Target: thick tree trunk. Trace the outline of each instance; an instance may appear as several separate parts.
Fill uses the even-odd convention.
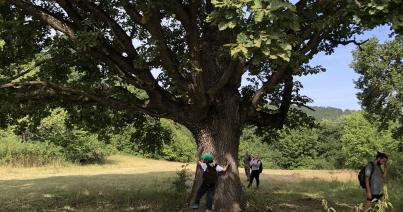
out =
[[[240,134],[241,130],[239,112],[239,97],[233,93],[228,92],[228,93],[221,95],[219,106],[210,110],[207,119],[200,123],[196,123],[192,130],[196,138],[198,149],[203,151],[212,153],[217,164],[225,166],[228,161],[230,165],[227,171],[219,176],[218,182],[216,186],[213,207],[214,211],[240,211],[243,204],[242,185],[239,177],[238,166],[238,153]],[[192,189],[192,196],[191,201],[193,201],[196,193],[201,183],[201,171],[197,167],[194,182]]]

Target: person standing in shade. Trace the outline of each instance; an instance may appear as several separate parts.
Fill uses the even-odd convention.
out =
[[[245,174],[247,178],[248,183],[250,180],[250,174],[251,176],[250,168],[251,156],[248,152],[247,150],[246,152],[243,159]]]
[[[259,185],[259,176],[262,171],[262,163],[259,157],[259,155],[255,156],[257,157],[252,157],[250,164],[251,170],[252,170],[248,186],[248,188],[252,185],[253,179],[256,179],[256,186],[258,189]]]

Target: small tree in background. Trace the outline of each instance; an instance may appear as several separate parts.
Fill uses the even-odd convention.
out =
[[[387,129],[391,124],[391,122],[397,122],[399,126],[396,129],[394,136],[403,140],[403,67],[403,38],[397,35],[394,40],[380,44],[378,40],[374,38],[369,41],[353,52],[354,60],[352,64],[353,69],[361,76],[355,83],[357,88],[361,90],[357,95],[363,108],[367,113],[367,118],[380,122],[380,129]],[[400,148],[403,152],[402,142]]]

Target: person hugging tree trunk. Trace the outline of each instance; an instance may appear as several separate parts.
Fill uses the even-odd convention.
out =
[[[196,194],[196,197],[194,202],[192,206],[192,209],[198,209],[199,207],[200,201],[203,195],[207,192],[207,196],[206,209],[207,211],[211,211],[212,209],[215,189],[218,178],[218,174],[221,173],[225,173],[229,165],[228,162],[224,167],[214,163],[214,157],[209,153],[205,153],[201,155],[201,160],[198,161],[198,164],[203,172],[202,178],[203,178],[202,184],[200,186]]]

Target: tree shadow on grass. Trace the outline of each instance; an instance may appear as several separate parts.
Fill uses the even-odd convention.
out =
[[[25,210],[36,211],[73,210],[86,211],[90,210],[113,211],[176,211],[184,207],[185,200],[176,199],[176,195],[174,191],[170,186],[172,181],[175,176],[175,172],[153,172],[141,174],[117,174],[85,176],[61,176],[38,179],[26,180],[6,180],[0,181],[0,211],[16,211]]]
[[[190,211],[186,198],[180,198],[175,192],[171,185],[177,174],[173,171],[166,172],[155,172],[131,174],[114,174],[94,175],[58,176],[39,179],[21,180],[0,180],[0,211],[130,211]],[[316,180],[293,182],[289,182],[269,180],[262,175],[261,184],[259,189],[252,188],[244,189],[247,200],[247,211],[323,211],[322,199],[326,199],[330,207],[334,207],[338,211],[354,211],[353,207],[364,198],[360,189],[351,184]],[[245,187],[247,182],[242,178]],[[205,202],[201,202],[202,210]]]

